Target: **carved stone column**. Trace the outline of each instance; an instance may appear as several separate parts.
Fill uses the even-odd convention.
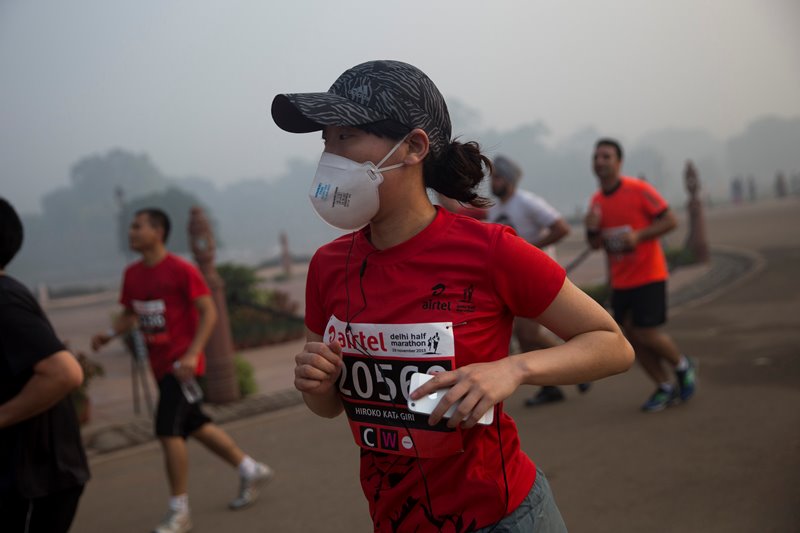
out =
[[[749,175],[747,181],[748,200],[751,202],[755,202],[757,199],[757,188],[755,178],[751,175]]]
[[[710,256],[702,203],[699,197],[700,183],[695,167],[691,161],[687,161],[684,176],[686,188],[689,194],[689,199],[687,204],[687,208],[689,216],[689,229],[685,246],[688,249],[693,253],[694,257],[697,262],[709,262]]]
[[[783,172],[777,172],[775,180],[775,194],[777,198],[783,198],[787,196],[788,190],[787,181],[785,176]]]
[[[214,262],[215,254],[215,241],[209,221],[201,208],[196,206],[191,209],[188,229],[192,252],[210,290],[217,309],[217,320],[205,349],[207,368],[206,386],[207,392],[207,400],[212,403],[225,403],[240,399],[235,370],[233,345],[225,296],[224,282],[217,272]]]

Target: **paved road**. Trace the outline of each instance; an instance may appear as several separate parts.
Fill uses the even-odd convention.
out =
[[[529,389],[520,391],[507,402],[507,409],[518,423],[524,448],[547,473],[571,532],[657,531],[662,532],[796,532],[800,518],[800,286],[797,277],[800,267],[800,203],[795,200],[715,210],[708,215],[712,243],[758,252],[765,262],[761,270],[715,298],[674,312],[669,328],[681,347],[700,362],[700,391],[690,404],[655,414],[643,415],[637,409],[652,387],[638,368],[596,384],[589,394],[579,397],[569,389],[570,401],[535,411],[520,406]],[[276,467],[276,480],[264,490],[263,500],[250,509],[233,514],[224,507],[237,488],[234,474],[195,444],[191,446],[192,475],[190,485],[196,532],[239,531],[339,532],[368,531],[371,525],[357,478],[358,454],[343,420],[320,420],[299,406],[230,424],[225,427],[245,449]],[[152,444],[93,459],[93,478],[81,502],[74,532],[147,532],[160,517],[167,494],[159,449]]]

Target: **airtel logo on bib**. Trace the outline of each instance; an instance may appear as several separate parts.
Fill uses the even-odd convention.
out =
[[[337,341],[344,348],[359,350],[367,350],[371,352],[381,351],[385,353],[387,350],[383,332],[379,332],[375,335],[366,335],[363,331],[359,332],[355,332],[351,329],[344,331],[338,331],[332,323],[328,329],[328,342]]]

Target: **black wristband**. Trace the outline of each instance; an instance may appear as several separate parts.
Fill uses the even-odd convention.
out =
[[[597,230],[591,230],[587,229],[586,231],[586,235],[588,239],[594,238],[600,236],[601,231]]]

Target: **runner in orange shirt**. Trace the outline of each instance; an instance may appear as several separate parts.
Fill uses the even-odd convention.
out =
[[[677,221],[669,206],[653,186],[644,181],[620,175],[623,156],[620,144],[612,139],[600,139],[596,145],[593,160],[593,169],[600,182],[600,189],[594,195],[585,221],[588,242],[595,249],[604,248],[607,254],[612,291],[612,306],[615,319],[621,326],[635,350],[637,360],[657,386],[656,392],[641,406],[645,412],[658,411],[689,399],[695,391],[695,369],[692,361],[680,353],[674,342],[661,328],[667,319],[666,284],[668,273],[665,257],[659,241],[660,237],[675,228]],[[672,384],[663,365],[664,360],[674,369],[677,377],[677,388]]]

